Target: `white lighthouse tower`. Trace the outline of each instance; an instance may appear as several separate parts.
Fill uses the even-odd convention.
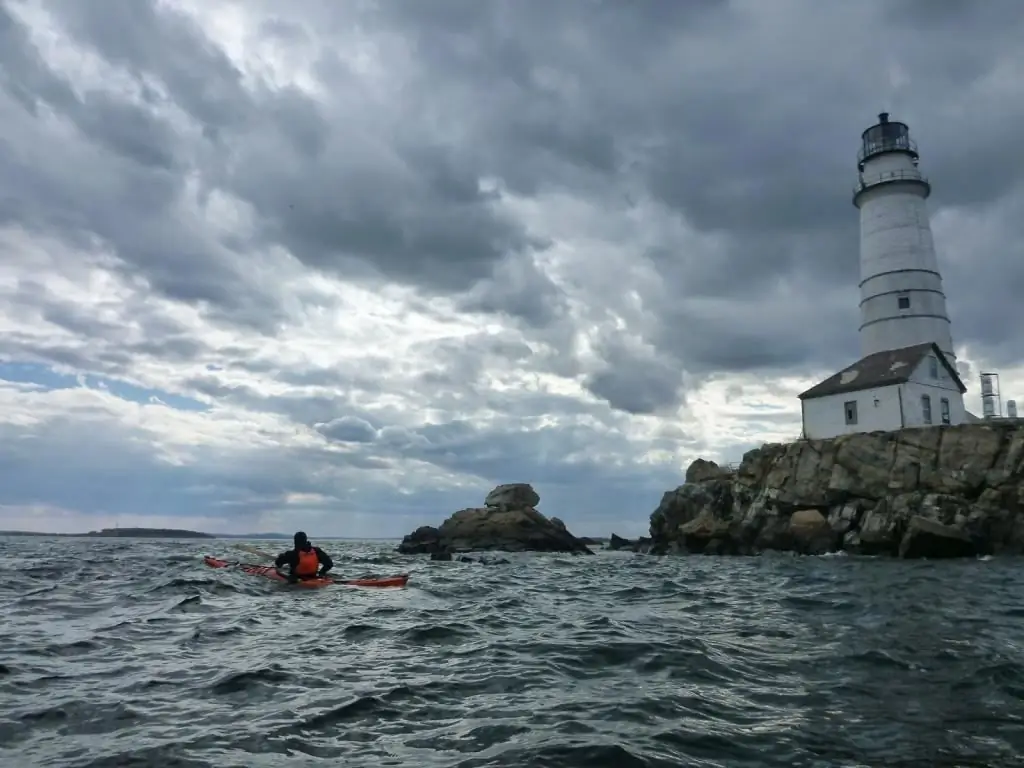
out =
[[[932,188],[918,169],[918,152],[905,123],[890,121],[888,113],[880,113],[878,123],[863,131],[858,159],[859,179],[852,199],[860,214],[860,323],[861,359],[800,394],[805,439],[825,439],[851,433],[958,424],[973,417],[964,410],[963,394],[967,391],[956,369],[951,329],[926,204]]]
[[[878,123],[864,131],[858,158],[859,179],[852,201],[860,212],[860,233],[861,355],[867,356],[876,352],[930,342],[936,343],[950,363],[955,364],[951,327],[926,204],[931,191],[930,184],[918,169],[918,152],[905,123],[890,121],[888,113],[880,113]]]

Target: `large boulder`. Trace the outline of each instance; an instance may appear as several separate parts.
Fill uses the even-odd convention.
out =
[[[687,469],[685,484],[664,494],[650,521],[653,553],[673,552],[754,554],[767,550],[787,550],[805,554],[821,554],[841,549],[857,554],[937,558],[993,553],[1024,554],[1024,420],[1008,420],[846,435],[829,440],[803,440],[788,444],[767,444],[748,452],[735,470],[727,470],[700,458]]]
[[[685,483],[697,483],[729,475],[731,473],[729,469],[720,467],[716,462],[698,458],[690,464],[685,474]]]
[[[572,535],[560,519],[546,517],[535,509],[540,496],[527,484],[500,485],[487,495],[484,507],[463,509],[454,513],[438,527],[422,526],[404,538],[397,550],[404,554],[440,554],[492,550],[519,552],[530,551],[593,554],[585,541]]]
[[[484,503],[486,507],[515,509],[534,508],[539,504],[540,497],[530,484],[521,483],[499,485],[487,494]]]
[[[806,509],[793,512],[788,521],[788,532],[791,538],[790,545],[792,549],[802,554],[812,554],[817,555],[829,553],[837,549],[839,544],[838,537],[826,517],[819,511],[815,509]]]

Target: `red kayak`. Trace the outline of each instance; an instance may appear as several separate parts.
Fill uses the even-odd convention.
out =
[[[290,583],[300,587],[315,588],[333,585],[341,585],[365,587],[405,587],[409,579],[408,573],[394,576],[379,578],[355,579],[344,580],[327,577],[321,578],[305,579]],[[268,566],[227,561],[207,555],[204,559],[205,564],[210,567],[217,568],[236,567],[248,574],[283,582],[290,582],[287,578],[283,576],[272,566]]]

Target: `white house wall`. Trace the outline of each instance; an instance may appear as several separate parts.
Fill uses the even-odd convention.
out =
[[[842,393],[802,401],[804,429],[804,437],[811,439],[825,439],[841,435],[881,430],[892,430],[901,428],[900,397],[900,385],[890,385],[856,392]],[[857,401],[857,424],[846,424],[845,404],[849,401]]]
[[[930,398],[931,408],[931,425],[942,425],[941,410],[941,399],[948,399],[950,406],[950,424],[954,425],[962,423],[966,420],[963,398],[956,383],[943,365],[937,365],[938,378],[931,378],[932,368],[927,357],[918,367],[903,388],[905,423],[906,427],[915,427],[926,426],[922,398],[925,394]]]

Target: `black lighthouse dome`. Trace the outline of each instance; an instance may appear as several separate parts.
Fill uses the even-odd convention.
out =
[[[858,155],[858,170],[863,171],[865,163],[872,158],[885,153],[898,152],[904,153],[910,156],[916,164],[919,157],[916,144],[910,137],[908,126],[904,122],[890,121],[888,112],[883,112],[878,115],[879,121],[862,133],[862,143]]]

